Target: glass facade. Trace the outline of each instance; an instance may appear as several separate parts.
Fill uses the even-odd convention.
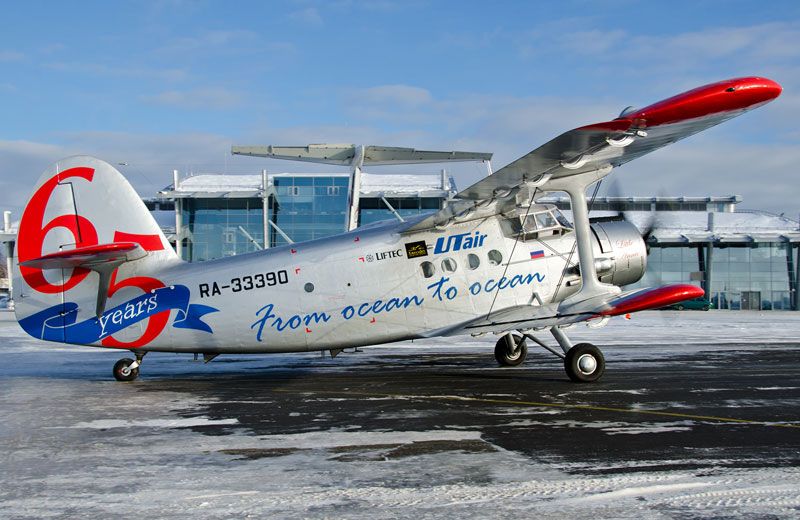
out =
[[[795,287],[797,252],[786,243],[759,243],[742,245],[715,244],[712,249],[710,298],[715,308],[737,310],[793,310],[792,293]],[[706,244],[668,247],[651,247],[646,272],[641,281],[628,288],[652,286],[674,283],[688,283],[703,287],[706,279]]]
[[[217,180],[209,184],[212,189],[191,191],[191,195],[176,198],[176,207],[180,209],[181,258],[195,263],[289,243],[274,227],[267,225],[266,245],[263,197],[266,188],[268,218],[296,243],[338,234],[345,230],[348,213],[349,174],[280,174],[272,177],[269,189],[258,179],[246,179],[244,190],[229,189]],[[716,308],[735,310],[795,310],[798,261],[798,246],[785,242],[714,242],[709,259],[708,243],[703,242],[653,244],[649,249],[647,269],[641,281],[625,289],[685,283],[702,287]],[[404,186],[396,191],[386,193],[386,201],[404,218],[437,211],[443,206],[446,192],[435,190],[410,194]],[[358,225],[363,226],[395,217],[375,189],[359,199]]]
[[[787,244],[775,243],[767,243],[746,247],[714,248],[712,255],[711,299],[717,308],[776,310],[792,310],[790,284],[794,285],[794,263],[793,252]]]
[[[295,242],[305,241],[328,236],[344,231],[347,218],[347,207],[349,176],[276,176],[273,180],[274,196],[270,201],[270,219],[276,224]],[[270,228],[270,246],[287,244],[286,240],[273,228]]]
[[[181,245],[181,257],[188,261],[197,262],[254,251],[258,248],[249,237],[256,241],[259,246],[263,245],[263,218],[262,199],[258,198],[239,199],[235,198],[183,198],[181,217],[183,224],[188,230],[188,236],[183,239]]]
[[[247,197],[238,198],[214,197],[189,197],[181,199],[181,216],[183,238],[181,242],[181,257],[188,261],[197,262],[255,251],[264,246],[263,203],[261,197]],[[294,243],[333,235],[345,231],[348,208],[349,175],[300,175],[277,175],[272,178],[272,192],[268,200],[268,216]],[[386,197],[388,201],[402,217],[437,211],[442,207],[442,197]],[[377,221],[395,218],[380,197],[361,197],[359,201],[359,225],[366,225]],[[268,247],[284,245],[289,242],[272,226],[268,226]]]
[[[387,197],[387,200],[402,218],[420,214],[434,212],[441,209],[442,199],[438,197],[419,197],[393,198]],[[393,215],[381,198],[363,197],[359,201],[359,226],[361,226],[382,220],[394,218]]]

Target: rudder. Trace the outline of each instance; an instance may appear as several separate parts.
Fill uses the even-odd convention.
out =
[[[19,226],[14,265],[14,300],[17,319],[28,333],[41,339],[79,343],[96,343],[102,339],[105,346],[133,347],[138,342],[122,343],[110,337],[104,339],[91,334],[70,338],[69,326],[95,315],[99,324],[107,300],[149,292],[163,286],[157,279],[139,276],[180,261],[141,199],[121,173],[104,161],[89,156],[75,156],[57,162],[47,168],[38,181],[26,206]]]

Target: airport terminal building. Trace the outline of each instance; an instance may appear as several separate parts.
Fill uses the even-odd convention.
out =
[[[800,310],[797,282],[800,277],[800,227],[798,221],[764,212],[743,210],[735,211],[735,206],[741,202],[741,196],[726,197],[608,197],[595,200],[592,214],[601,216],[620,211],[644,233],[648,235],[648,263],[644,278],[632,287],[655,286],[672,283],[689,283],[702,287],[715,308],[737,310]],[[565,197],[550,200],[565,210],[569,206]]]
[[[361,173],[357,183],[351,173],[291,173],[244,175],[197,174],[181,178],[175,171],[172,184],[159,192],[156,197],[145,199],[183,260],[199,262],[332,235],[345,231],[349,227],[348,214],[359,227],[381,220],[438,211],[459,191],[445,169],[433,174],[381,174]],[[793,219],[761,212],[737,210],[741,197],[599,197],[592,202],[590,216],[600,218],[621,213],[648,236],[648,265],[643,279],[629,288],[686,282],[703,288],[715,308],[735,310],[800,310],[800,225]],[[569,211],[567,197],[551,195],[539,200]],[[17,230],[10,229],[10,216],[6,214],[3,241],[12,245]]]
[[[329,236],[346,230],[349,207],[351,175],[347,173],[327,173],[319,174],[285,173],[270,175],[264,170],[261,175],[226,175],[204,174],[178,179],[176,174],[174,183],[158,193],[158,198],[145,202],[153,209],[174,208],[176,250],[186,261],[197,262]],[[363,226],[377,221],[438,211],[456,192],[453,181],[443,169],[438,175],[377,175],[365,173],[360,174],[358,205],[358,225]]]
[[[632,287],[678,283],[690,283],[702,287],[715,308],[735,310],[799,310],[797,282],[800,277],[800,231],[798,222],[788,218],[759,212],[735,211],[742,198],[731,197],[601,197],[592,202],[591,217],[602,217],[621,212],[644,232],[649,231],[649,249],[647,270],[643,279]],[[196,175],[176,180],[148,204],[175,208],[175,235],[182,258],[195,262],[332,235],[346,230],[350,174],[269,174],[265,171],[260,175]],[[357,222],[362,225],[385,219],[437,211],[457,192],[453,179],[443,170],[436,175],[381,175],[361,173]],[[556,204],[562,210],[569,210],[567,197],[549,196],[539,202]]]

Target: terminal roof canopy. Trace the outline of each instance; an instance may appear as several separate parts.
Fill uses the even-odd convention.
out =
[[[363,149],[363,161],[358,166],[423,163],[432,163],[462,161],[490,161],[493,154],[487,153],[452,151],[429,151],[406,148],[369,145],[363,146],[352,144],[312,144],[305,146],[232,146],[232,155],[246,155],[287,160],[291,160],[348,166],[358,163],[359,155]]]
[[[185,198],[257,198],[271,195],[275,178],[321,177],[334,177],[349,178],[349,173],[280,173],[268,175],[268,184],[265,189],[263,175],[235,175],[201,174],[193,175],[180,180],[178,187],[167,186],[157,194],[160,199]],[[446,198],[456,191],[452,183],[452,179],[441,174],[381,174],[361,173],[360,196],[415,197],[439,197]]]

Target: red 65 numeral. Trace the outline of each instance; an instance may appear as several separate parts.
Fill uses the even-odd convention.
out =
[[[19,262],[41,257],[43,243],[47,233],[56,228],[64,228],[72,233],[77,247],[89,246],[98,244],[97,232],[89,220],[78,215],[62,215],[53,219],[45,225],[43,223],[44,215],[52,193],[62,180],[73,178],[83,178],[91,183],[95,169],[84,167],[76,167],[60,173],[45,182],[33,195],[22,217],[18,233],[18,252]],[[39,292],[52,294],[67,291],[82,281],[90,271],[84,268],[75,268],[68,279],[62,284],[51,284],[45,279],[42,270],[21,266],[20,270],[23,277],[30,287]]]

